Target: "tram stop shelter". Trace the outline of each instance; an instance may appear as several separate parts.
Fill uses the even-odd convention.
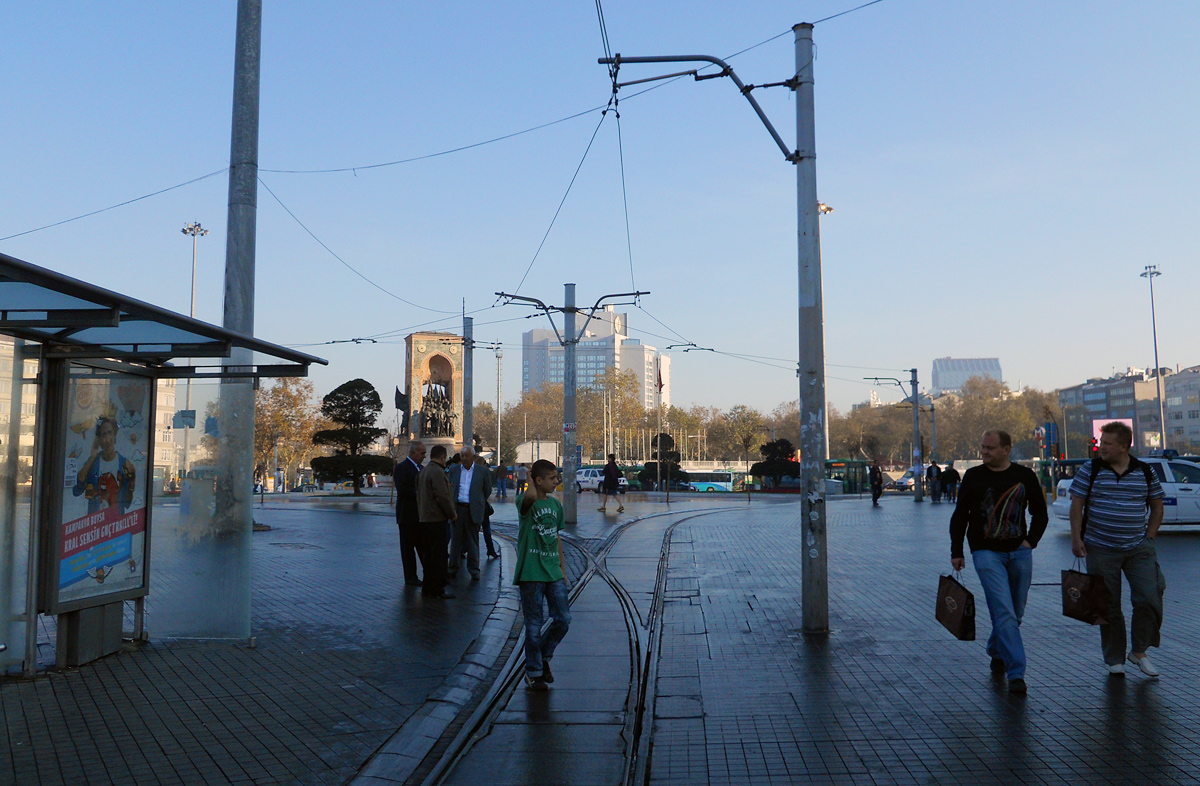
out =
[[[250,639],[250,536],[252,531],[253,395],[260,378],[306,376],[310,365],[325,360],[221,328],[22,261],[0,253],[0,647],[0,674],[33,674],[50,660],[48,637],[54,638],[53,664],[58,667],[80,665],[118,650],[124,637],[147,639],[147,621],[157,636]],[[122,630],[131,617],[133,634]]]

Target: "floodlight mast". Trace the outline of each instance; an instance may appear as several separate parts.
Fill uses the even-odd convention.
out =
[[[816,191],[815,142],[815,118],[812,23],[793,25],[796,73],[791,79],[778,83],[796,92],[797,148],[790,151],[750,92],[755,88],[744,84],[723,59],[705,55],[653,56],[599,58],[598,63],[614,66],[614,88],[620,88],[615,75],[621,64],[690,62],[706,62],[722,68],[719,74],[701,76],[696,71],[688,72],[697,80],[728,76],[745,96],[787,160],[797,166],[799,359],[801,476],[803,495],[801,510],[803,627],[806,633],[827,633],[829,629],[826,514],[824,472],[826,410],[819,207]]]

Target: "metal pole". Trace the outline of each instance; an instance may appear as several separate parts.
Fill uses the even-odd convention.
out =
[[[914,475],[913,481],[914,495],[914,502],[918,503],[923,501],[923,492],[922,488],[923,476],[923,462],[922,458],[919,410],[918,381],[918,370],[914,367],[911,371],[911,380],[913,411],[913,431],[912,464]]]
[[[565,285],[564,306],[565,321],[564,334],[564,407],[563,440],[564,451],[563,464],[563,487],[564,519],[566,524],[575,524],[577,520],[578,499],[575,488],[576,458],[575,454],[576,436],[576,348],[578,337],[576,325],[577,310],[575,306],[575,284],[569,283]]]
[[[802,574],[803,627],[806,632],[827,632],[829,628],[826,518],[823,461],[825,454],[825,385],[822,281],[815,153],[815,114],[812,25],[804,23],[794,25],[796,72],[792,85],[796,93],[797,145],[795,162],[797,167],[798,259],[799,297],[798,301],[799,343],[801,480],[803,489],[801,530],[803,547]]]
[[[196,317],[194,308],[195,302],[197,245],[197,237],[207,235],[209,230],[204,229],[198,221],[184,226],[181,232],[190,235],[193,240],[191,274],[191,291],[189,316]],[[183,438],[183,468],[186,473],[190,448],[190,430],[185,424]],[[191,410],[190,389],[190,377],[185,380],[185,411]]]
[[[931,445],[930,456],[932,460],[936,460],[937,454],[936,431],[935,408],[933,397],[931,393],[931,404],[930,408],[931,420]]]
[[[1152,331],[1154,347],[1155,373],[1157,395],[1160,418],[1160,448],[1166,450],[1168,446],[1161,376],[1157,344],[1156,323],[1153,283],[1154,278],[1162,274],[1154,265],[1145,265],[1145,272],[1139,275],[1148,279],[1150,284],[1150,293],[1152,313]]]
[[[463,421],[463,446],[474,445],[473,416],[473,317],[463,316],[463,323],[463,385],[462,389]]]
[[[496,467],[501,468],[501,371],[502,349],[498,343],[495,348],[495,352],[497,363],[497,386],[496,409]]]
[[[223,322],[225,328],[246,335],[254,335],[256,221],[262,0],[238,0],[232,119]],[[249,536],[253,519],[252,498],[254,389],[249,379],[225,380],[221,385],[218,429],[221,448],[218,452],[215,529],[222,534],[237,535],[236,564],[224,563],[222,580],[246,594],[226,608],[231,626],[249,636]],[[224,362],[226,367],[245,370],[254,364],[251,351],[237,348]]]

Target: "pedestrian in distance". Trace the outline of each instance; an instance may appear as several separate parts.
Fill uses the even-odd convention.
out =
[[[941,471],[939,465],[932,460],[926,472],[927,490],[932,502],[936,503],[940,503],[941,499],[941,490],[940,477]]]
[[[426,447],[420,440],[414,440],[410,445],[407,457],[397,464],[393,472],[393,480],[397,495],[396,516],[399,532],[401,559],[405,585],[410,586],[421,586],[422,582],[417,572],[418,550],[420,520],[417,499],[417,482],[426,454]]]
[[[1124,676],[1126,655],[1126,629],[1121,600],[1123,572],[1129,584],[1132,606],[1128,660],[1148,676],[1156,679],[1161,673],[1148,659],[1146,649],[1159,646],[1166,581],[1157,560],[1155,540],[1164,516],[1164,491],[1152,468],[1130,455],[1133,433],[1128,426],[1117,421],[1102,425],[1097,458],[1078,467],[1069,491],[1071,498],[1070,516],[1073,554],[1086,559],[1088,574],[1102,576],[1111,596],[1105,624],[1099,625],[1102,651],[1110,676]]]
[[[949,461],[947,466],[942,472],[940,477],[942,494],[948,502],[956,502],[957,498],[958,485],[960,481],[960,475],[954,467],[954,461]]]
[[[993,674],[1007,676],[1010,693],[1026,694],[1026,658],[1020,628],[1032,576],[1032,553],[1045,531],[1048,521],[1046,501],[1036,474],[1031,469],[1011,462],[1012,439],[1007,432],[993,429],[985,432],[981,441],[982,465],[968,469],[963,478],[956,507],[950,522],[951,562],[955,571],[964,569],[963,540],[965,535],[970,546],[975,569],[984,591],[992,623],[992,632],[987,644]]]
[[[496,472],[496,477],[497,495],[499,500],[506,500],[508,487],[508,468],[503,465],[498,465]]]
[[[485,464],[483,468],[477,467],[474,449],[468,445],[460,450],[460,462],[450,468],[449,479],[455,502],[457,515],[452,529],[451,556],[448,572],[449,577],[454,578],[457,574],[459,561],[464,545],[467,556],[467,567],[473,581],[478,581],[480,577],[479,550],[479,534],[486,516],[487,500],[491,493],[491,480]]]
[[[569,629],[571,618],[562,546],[559,534],[564,525],[563,507],[552,495],[559,482],[559,472],[551,461],[539,460],[533,464],[529,474],[532,490],[516,497],[519,514],[519,525],[514,583],[520,588],[520,600],[525,626],[525,681],[528,689],[543,691],[555,680],[550,665],[556,648]],[[543,600],[552,620],[544,633]]]
[[[446,450],[445,445],[434,445],[429,451],[429,462],[422,470],[417,482],[417,498],[420,523],[420,557],[425,570],[422,592],[425,596],[448,598],[456,597],[455,593],[447,589],[447,523],[458,517],[448,477],[445,470]]]
[[[616,463],[615,454],[609,453],[608,461],[603,470],[602,485],[602,504],[599,510],[605,513],[609,496],[616,498],[619,506],[617,513],[624,512],[624,507],[619,498],[619,490],[620,470]]]
[[[488,559],[494,559],[501,556],[495,547],[491,532],[490,517],[494,510],[492,506],[485,498],[484,504],[485,508],[484,513],[484,517],[481,525],[487,552]],[[486,459],[478,455],[475,460],[475,464],[477,471],[490,475],[490,467]]]
[[[516,494],[521,495],[525,493],[527,489],[528,469],[524,463],[519,463],[515,471],[516,485]]]
[[[879,500],[882,494],[884,482],[882,469],[877,457],[868,471],[868,476],[871,493],[873,507],[880,507]]]

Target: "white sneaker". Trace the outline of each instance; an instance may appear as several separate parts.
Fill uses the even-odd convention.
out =
[[[1117,664],[1112,664],[1107,666],[1110,675],[1116,675],[1123,676],[1125,673],[1125,668],[1123,663],[1119,663]]]
[[[1137,658],[1131,653],[1129,657],[1129,661],[1137,665],[1144,674],[1151,677],[1156,677],[1160,676],[1160,672],[1155,668],[1147,656]]]

